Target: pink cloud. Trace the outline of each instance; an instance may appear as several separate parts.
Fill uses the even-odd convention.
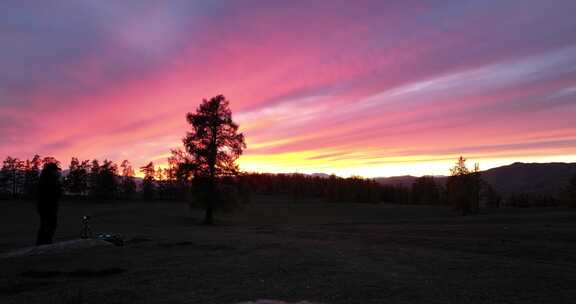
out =
[[[476,157],[491,160],[515,155],[540,159],[544,156],[570,157],[576,154],[571,142],[576,139],[576,130],[570,122],[576,111],[571,98],[576,76],[573,53],[576,39],[567,34],[575,23],[541,10],[537,3],[526,6],[524,14],[514,15],[516,7],[504,5],[495,13],[492,4],[480,2],[431,5],[415,1],[393,4],[377,1],[354,5],[347,1],[313,1],[304,6],[255,1],[245,5],[169,6],[149,6],[132,12],[122,5],[95,10],[80,6],[93,37],[98,37],[95,48],[86,49],[78,42],[78,51],[62,60],[52,58],[41,78],[32,70],[22,69],[23,77],[0,74],[0,117],[11,122],[0,127],[0,155],[30,156],[34,153],[50,154],[67,161],[70,157],[132,159],[138,166],[151,159],[157,159],[179,144],[186,130],[185,113],[194,110],[202,99],[221,93],[229,97],[235,115],[247,137],[249,144],[245,160],[252,166],[273,166],[262,159],[278,159],[271,170],[297,171],[299,166],[329,172],[330,163],[320,160],[334,160],[337,171],[347,175],[355,169],[365,172],[364,165],[383,170],[392,163],[446,159],[463,151]],[[82,21],[64,19],[63,24],[74,23],[82,28]],[[65,36],[53,38],[75,45]],[[496,26],[494,20],[507,20],[506,24]],[[26,32],[26,36],[43,33]]]

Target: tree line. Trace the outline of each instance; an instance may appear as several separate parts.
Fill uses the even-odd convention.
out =
[[[64,195],[85,199],[110,200],[122,199],[163,200],[185,200],[206,210],[205,223],[212,223],[214,209],[233,209],[248,201],[252,194],[269,194],[290,196],[295,200],[306,198],[316,198],[331,202],[436,204],[450,206],[463,215],[477,213],[481,205],[499,207],[502,203],[502,198],[490,185],[483,181],[477,164],[473,169],[467,168],[464,157],[460,157],[450,171],[450,175],[443,186],[429,176],[420,177],[409,187],[398,185],[381,185],[374,180],[355,176],[344,178],[333,175],[325,177],[296,174],[240,173],[236,161],[246,147],[243,134],[238,132],[238,125],[233,121],[228,101],[222,94],[201,102],[195,113],[187,113],[186,120],[191,127],[182,140],[182,148],[172,150],[166,168],[157,167],[151,162],[139,168],[144,178],[135,178],[135,170],[127,159],[118,164],[110,160],[81,160],[75,157],[71,159],[62,181]],[[55,164],[60,168],[60,162],[52,157],[42,157],[35,155],[30,159],[22,160],[8,156],[3,162],[0,171],[0,197],[19,198],[32,198],[36,195],[40,170],[46,164]],[[508,198],[510,206],[524,207],[534,203],[548,205],[556,204],[545,198],[523,195]],[[565,201],[576,206],[576,175],[564,192]]]
[[[80,199],[115,200],[130,200],[134,199],[155,200],[186,200],[186,192],[190,186],[188,181],[178,178],[175,166],[164,168],[156,166],[151,162],[137,169],[142,173],[143,178],[135,178],[135,170],[129,160],[124,160],[119,164],[107,159],[101,161],[97,159],[89,160],[81,160],[73,156],[62,176],[62,185],[65,196]],[[48,163],[56,163],[60,169],[62,164],[53,157],[42,157],[36,155],[30,159],[23,160],[9,156],[3,162],[0,171],[0,197],[15,199],[34,199],[36,195],[40,172],[43,166]]]
[[[3,162],[0,171],[0,195],[4,197],[20,198],[21,197],[35,197],[39,180],[40,172],[44,164],[55,162],[58,162],[52,157],[45,157],[43,158],[38,155],[34,155],[32,159],[20,160],[20,159],[8,156]]]
[[[354,176],[347,178],[338,177],[333,175],[325,177],[297,174],[248,174],[248,180],[252,191],[262,194],[287,195],[297,200],[305,197],[310,198],[318,198],[328,202],[383,203],[443,205],[450,206],[463,215],[477,213],[482,202],[487,206],[499,207],[501,202],[501,198],[492,187],[483,181],[477,165],[472,170],[466,167],[465,159],[460,157],[454,167],[450,170],[451,174],[446,181],[445,185],[441,185],[433,176],[425,176],[417,178],[411,186],[395,185],[382,185],[373,179],[367,179]]]
[[[295,201],[313,198],[328,202],[385,203],[435,205],[451,206],[463,214],[476,213],[481,205],[488,207],[499,207],[505,205],[511,207],[556,206],[564,201],[573,205],[576,197],[576,177],[575,175],[563,193],[562,199],[540,194],[523,193],[510,195],[506,200],[487,183],[483,181],[477,166],[473,169],[467,169],[464,158],[459,158],[446,182],[442,184],[433,176],[424,176],[417,178],[411,186],[397,185],[381,185],[375,180],[354,176],[346,178],[333,175],[323,176],[301,174],[241,173],[233,177],[221,178],[220,184],[239,186],[244,201],[248,201],[251,195],[280,195],[288,197]],[[173,155],[168,161],[168,167],[158,167],[151,162],[137,169],[142,174],[142,178],[135,178],[135,170],[127,159],[118,164],[110,160],[82,160],[72,157],[62,178],[63,191],[66,196],[86,200],[166,200],[183,201],[190,200],[194,195],[195,184],[192,177],[182,173],[178,162]],[[30,159],[22,160],[8,156],[3,162],[0,171],[0,196],[6,198],[35,198],[39,175],[42,166],[47,163],[55,163],[60,166],[60,162],[54,158],[35,155]]]
[[[115,200],[119,199],[126,200],[136,199],[153,200],[186,200],[195,183],[192,177],[179,173],[180,168],[174,158],[169,158],[168,167],[157,167],[152,161],[138,169],[142,177],[136,178],[134,169],[129,160],[124,160],[119,164],[107,159],[101,162],[97,160],[81,160],[76,157],[72,157],[62,177],[62,184],[65,196],[84,199]],[[240,173],[233,177],[221,178],[221,182],[230,184],[232,179],[250,193],[287,195],[297,199],[316,197],[335,202],[356,202],[377,203],[379,186],[376,181],[359,177],[342,178],[334,175],[327,178],[300,174]],[[61,163],[52,157],[42,158],[36,154],[32,159],[22,160],[9,156],[4,160],[0,173],[0,192],[4,198],[35,198],[40,170],[45,163],[55,163],[61,168]]]
[[[333,175],[325,177],[301,174],[296,173],[292,174],[248,173],[244,175],[246,182],[253,193],[262,194],[284,195],[292,198],[296,200],[307,198],[315,198],[322,199],[329,202],[346,202],[375,203],[379,203],[379,196],[380,186],[375,180],[354,176],[348,178],[344,178]]]

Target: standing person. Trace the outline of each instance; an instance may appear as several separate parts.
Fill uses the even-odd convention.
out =
[[[38,187],[37,206],[37,210],[40,217],[40,226],[37,237],[36,245],[51,244],[53,240],[54,233],[56,229],[57,225],[58,204],[61,194],[60,173],[60,169],[56,163],[46,163],[41,171]]]

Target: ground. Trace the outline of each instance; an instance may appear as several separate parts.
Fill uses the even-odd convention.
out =
[[[129,242],[123,247],[107,246],[55,255],[0,259],[0,303],[234,303],[265,299],[275,299],[293,302],[304,301],[327,303],[575,303],[576,297],[576,209],[518,209],[490,210],[476,216],[460,217],[441,207],[387,205],[300,203],[261,197],[243,211],[232,215],[220,215],[219,224],[213,227],[199,225],[201,212],[191,212],[186,204],[171,202],[96,203],[64,202],[61,207],[60,224],[57,234],[58,241],[78,238],[82,215],[91,215],[94,232],[122,233]],[[33,203],[0,201],[0,254],[33,244],[38,221]]]

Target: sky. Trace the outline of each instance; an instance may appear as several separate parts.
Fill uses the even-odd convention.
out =
[[[460,155],[484,169],[516,162],[576,162],[576,1],[429,0],[375,1],[318,0],[294,1],[254,0],[231,1],[63,0],[39,1],[5,0],[0,2],[0,157],[30,158],[35,154],[56,156],[66,167],[71,157],[128,160],[138,167],[150,161],[164,165],[170,149],[179,147],[188,128],[185,113],[194,112],[202,100],[222,93],[230,102],[234,118],[246,136],[247,149],[239,161],[242,170],[261,172],[332,173],[343,176],[443,175]]]

